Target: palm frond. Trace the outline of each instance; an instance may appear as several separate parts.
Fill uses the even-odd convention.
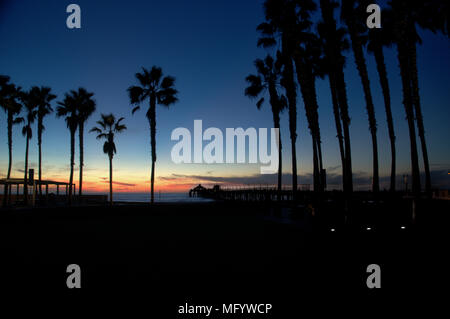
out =
[[[161,67],[153,66],[152,67],[149,73],[149,74],[151,81],[154,86],[155,87],[159,86],[161,79],[163,75],[162,69]]]
[[[102,133],[102,130],[96,127],[94,127],[88,132],[92,133],[93,132],[98,133]]]
[[[164,89],[172,88],[174,86],[175,82],[175,78],[171,76],[168,76],[164,77],[161,83],[161,88]]]
[[[131,104],[138,104],[143,101],[143,100],[145,97],[146,96],[143,88],[139,86],[132,86],[128,88],[128,91]]]
[[[264,97],[262,97],[256,104],[257,108],[260,109],[261,109],[261,107],[264,102]]]
[[[133,108],[132,113],[133,114],[138,110],[140,109],[140,106],[135,106],[137,107]]]

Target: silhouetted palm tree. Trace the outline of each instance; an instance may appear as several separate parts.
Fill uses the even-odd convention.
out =
[[[44,124],[43,126],[44,117],[48,115],[54,111],[49,103],[57,96],[51,93],[51,88],[47,87],[41,87],[36,89],[37,97],[38,109],[37,113],[38,131],[38,162],[39,194],[42,195],[41,178],[42,180],[42,134],[45,129]]]
[[[160,67],[153,66],[150,71],[142,67],[142,73],[136,73],[135,76],[141,86],[132,86],[128,88],[128,91],[131,104],[138,105],[132,109],[132,114],[140,108],[139,105],[147,99],[149,100],[149,108],[146,115],[150,125],[151,149],[152,157],[151,180],[151,203],[154,203],[154,179],[156,156],[156,104],[159,104],[168,107],[178,101],[177,95],[178,91],[174,88],[175,78],[171,76],[167,76],[163,77],[163,73]]]
[[[366,14],[366,9],[371,1],[367,0],[343,0],[342,3],[341,16],[346,24],[347,26],[350,37],[356,64],[363,88],[365,98],[370,130],[372,141],[373,169],[372,188],[373,192],[379,192],[379,175],[378,154],[377,131],[377,127],[375,114],[375,110],[372,97],[369,78],[363,49],[367,37]]]
[[[312,137],[313,155],[313,178],[315,191],[324,191],[325,176],[322,176],[323,170],[323,163],[321,145],[321,138],[319,122],[317,96],[315,82],[317,76],[323,77],[323,71],[321,55],[322,53],[320,42],[316,35],[311,32],[312,21],[311,20],[311,15],[317,8],[316,4],[311,0],[305,0],[301,1],[297,1],[297,20],[294,29],[295,44],[294,49],[294,59],[297,78],[300,88],[304,104],[309,129]]]
[[[343,159],[343,185],[344,191],[348,194],[353,191],[351,152],[350,134],[349,131],[350,119],[348,109],[348,104],[344,72],[345,58],[341,53],[348,49],[348,44],[345,38],[345,30],[338,27],[334,15],[334,11],[337,6],[336,2],[332,0],[320,0],[320,5],[322,17],[322,22],[319,23],[319,33],[323,41],[326,68],[329,74],[331,92],[333,97],[333,105],[335,117],[339,115],[340,119],[335,118],[338,137],[340,139],[340,130],[342,127],[343,135],[343,145],[340,145],[341,151],[341,159]]]
[[[21,117],[16,116],[21,113],[22,106],[19,102],[19,98],[21,94],[21,88],[16,86],[12,83],[8,83],[10,78],[7,76],[0,76],[0,106],[4,109],[7,114],[7,127],[8,145],[9,157],[8,164],[7,179],[9,179],[11,174],[12,162],[12,131],[13,125],[21,123],[25,120]]]
[[[87,92],[87,90],[83,88],[80,88],[76,91],[70,91],[75,101],[76,105],[78,109],[78,121],[79,143],[79,152],[80,150],[79,159],[79,196],[83,195],[82,194],[83,171],[84,161],[84,125],[87,119],[95,112],[96,108],[96,102],[92,98],[94,93]]]
[[[292,0],[265,0],[264,5],[266,22],[259,25],[256,29],[261,32],[262,36],[258,41],[258,46],[266,47],[270,47],[276,44],[275,36],[279,36],[279,42],[281,49],[281,58],[283,65],[283,76],[280,84],[285,88],[288,105],[289,119],[289,127],[291,142],[292,166],[292,178],[293,196],[295,201],[297,189],[297,162],[296,151],[297,129],[297,109],[296,100],[297,96],[296,89],[296,85],[294,77],[294,67],[292,59],[295,46],[295,28],[297,20],[296,9],[296,2]]]
[[[394,33],[395,41],[397,45],[398,57],[401,73],[404,99],[404,104],[407,117],[410,138],[411,150],[412,174],[412,186],[413,192],[417,195],[420,191],[420,176],[415,131],[415,125],[414,120],[417,124],[418,134],[421,144],[425,175],[425,189],[427,194],[431,195],[431,179],[427,147],[425,137],[425,132],[419,91],[417,61],[416,43],[422,43],[417,31],[417,25],[433,32],[441,32],[448,35],[449,33],[448,21],[450,16],[448,1],[436,0],[412,1],[398,0],[388,2],[393,11],[394,29]]]
[[[112,114],[106,115],[101,113],[102,120],[96,123],[101,127],[94,127],[89,131],[98,133],[97,139],[106,139],[106,140],[103,146],[103,152],[108,155],[109,159],[109,164],[110,182],[109,180],[110,188],[110,206],[113,202],[113,193],[112,180],[113,176],[112,163],[113,157],[116,152],[116,147],[114,141],[114,134],[122,132],[128,128],[120,122],[125,118],[121,117],[116,122],[115,116]]]
[[[64,117],[68,128],[70,132],[70,166],[69,189],[69,206],[72,202],[72,194],[73,174],[74,166],[75,144],[75,135],[79,120],[78,119],[78,107],[72,90],[70,93],[66,93],[63,101],[58,102],[57,113],[57,117]]]
[[[24,200],[26,206],[28,203],[28,162],[29,146],[29,142],[32,137],[32,130],[31,125],[35,120],[37,115],[38,99],[39,90],[38,87],[33,87],[27,92],[22,93],[20,99],[25,108],[26,114],[26,119],[25,124],[22,129],[22,134],[26,139],[25,161],[24,176]]]
[[[21,91],[21,87],[16,87],[13,83],[9,83],[10,78],[7,76],[0,75],[0,106],[4,109],[7,114],[7,127],[8,149],[8,169],[6,177],[9,180],[11,176],[12,160],[12,131],[13,125],[21,123],[25,120],[21,117],[16,116],[20,113],[22,106],[18,101]],[[6,206],[7,204],[8,192],[8,187],[9,186],[5,185],[4,190],[3,205]]]
[[[416,43],[423,43],[417,32],[417,25],[434,33],[439,32],[449,35],[449,30],[448,23],[450,15],[450,6],[448,1],[438,0],[431,0],[417,1],[413,3],[409,1],[399,0],[401,6],[406,9],[405,13],[409,22],[405,24],[407,33],[409,66],[411,73],[412,96],[415,115],[422,152],[425,174],[425,190],[428,195],[431,195],[431,177],[427,146],[425,136],[425,130],[423,121],[423,117],[421,109],[421,101],[419,91],[419,80],[417,64],[417,52]]]
[[[269,55],[263,60],[257,59],[254,64],[257,70],[257,75],[250,75],[245,78],[249,85],[245,90],[245,95],[251,98],[255,98],[260,97],[256,104],[257,108],[260,109],[264,101],[264,94],[268,91],[273,116],[274,128],[280,129],[280,113],[287,107],[287,102],[284,96],[279,94],[278,91],[282,74],[282,66],[279,60],[275,60]],[[278,137],[278,153],[279,161],[278,171],[277,200],[281,200],[282,176],[282,154],[281,131]]]
[[[384,31],[390,29],[386,25],[388,20],[386,10],[383,14],[383,28],[378,29],[376,28],[369,30],[369,40],[367,48],[369,52],[373,53],[375,58],[380,84],[383,94],[390,143],[391,151],[391,166],[390,187],[390,191],[394,192],[396,188],[396,147],[395,142],[396,138],[392,113],[390,91],[389,83],[383,50],[383,46],[391,46],[393,41],[391,31]]]

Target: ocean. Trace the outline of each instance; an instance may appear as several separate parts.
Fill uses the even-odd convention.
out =
[[[214,200],[210,199],[196,197],[189,197],[188,193],[163,193],[155,192],[154,197],[155,202],[209,202]],[[113,194],[114,201],[129,202],[150,202],[150,193],[136,193],[118,192]]]

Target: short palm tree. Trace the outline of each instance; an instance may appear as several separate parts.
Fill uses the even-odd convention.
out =
[[[41,178],[42,180],[42,134],[45,129],[43,122],[45,117],[53,112],[50,102],[56,98],[56,95],[51,93],[51,88],[47,87],[41,87],[36,89],[37,95],[38,111],[37,109],[38,135],[38,166],[39,190],[39,194],[42,195]]]
[[[70,91],[76,103],[78,110],[78,122],[79,144],[79,192],[79,196],[83,195],[82,194],[83,171],[84,161],[84,125],[88,118],[95,112],[96,108],[96,102],[92,98],[94,94],[89,92],[85,88],[80,88],[76,91]]]
[[[58,101],[57,113],[57,117],[64,117],[68,128],[70,132],[70,166],[69,189],[69,205],[73,204],[72,203],[72,190],[74,165],[75,145],[75,136],[76,130],[78,126],[78,108],[76,102],[72,93],[66,93],[63,101]]]
[[[25,161],[24,176],[24,202],[26,206],[28,203],[28,162],[29,146],[29,142],[32,137],[32,130],[31,125],[35,120],[37,115],[38,101],[38,87],[32,87],[29,91],[21,94],[21,101],[25,108],[26,114],[26,119],[25,124],[22,129],[22,134],[26,139]]]
[[[254,63],[258,73],[257,75],[250,75],[245,78],[249,85],[245,90],[245,95],[251,98],[255,98],[260,97],[256,104],[257,108],[260,109],[264,101],[264,95],[267,91],[269,95],[269,100],[272,110],[274,126],[275,128],[280,129],[280,114],[287,106],[287,102],[284,96],[280,95],[278,92],[280,86],[280,82],[282,74],[282,66],[279,60],[274,61],[274,59],[269,54],[264,60],[258,59]],[[282,154],[281,131],[278,137],[278,155],[279,159],[278,176],[278,190],[277,199],[281,200],[282,174]]]
[[[121,133],[128,128],[120,122],[125,118],[121,117],[116,122],[115,116],[112,114],[106,115],[101,113],[101,120],[96,122],[100,127],[95,127],[90,130],[90,132],[98,133],[97,139],[104,139],[106,140],[103,146],[103,152],[108,155],[109,159],[109,168],[110,182],[109,180],[110,188],[110,197],[109,195],[110,202],[111,206],[113,202],[113,188],[112,183],[113,174],[112,163],[113,157],[116,152],[116,147],[114,141],[114,137],[115,133]]]
[[[141,104],[148,99],[149,105],[146,115],[150,125],[151,151],[152,156],[151,179],[151,203],[154,203],[154,180],[156,156],[156,105],[159,104],[168,107],[178,101],[177,94],[178,92],[175,88],[175,78],[171,76],[163,76],[162,68],[154,66],[149,70],[142,68],[142,73],[136,73],[135,76],[139,83],[139,86],[132,86],[128,88],[128,91],[131,104],[136,105],[132,110],[132,114],[138,110]]]

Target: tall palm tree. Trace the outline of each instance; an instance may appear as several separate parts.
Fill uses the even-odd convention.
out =
[[[448,1],[438,0],[426,0],[412,3],[406,2],[407,16],[410,21],[406,25],[408,36],[408,47],[409,67],[411,71],[411,77],[412,95],[415,115],[418,131],[418,135],[420,140],[425,174],[425,190],[428,195],[431,195],[431,176],[429,164],[428,152],[425,135],[425,130],[421,108],[421,102],[419,90],[419,80],[417,62],[417,52],[416,43],[423,43],[417,32],[417,26],[432,31],[433,33],[440,32],[449,36],[449,29],[450,7]],[[400,0],[401,3],[406,1]]]
[[[396,139],[391,104],[391,97],[389,84],[384,56],[383,47],[392,45],[392,37],[391,33],[383,30],[389,30],[385,22],[390,20],[385,18],[387,17],[387,12],[383,12],[383,28],[377,29],[376,28],[369,30],[368,44],[367,48],[369,53],[373,53],[375,60],[379,77],[380,87],[381,85],[384,100],[386,117],[390,142],[391,154],[391,164],[390,187],[390,191],[394,192],[396,188],[396,148],[395,141]]]
[[[312,137],[313,155],[313,178],[315,191],[324,191],[323,163],[322,157],[320,128],[319,123],[317,95],[315,83],[316,77],[323,77],[322,64],[323,62],[321,58],[322,52],[320,42],[316,35],[311,32],[312,21],[311,16],[317,7],[313,0],[304,0],[302,1],[297,1],[297,19],[294,31],[295,44],[294,49],[294,59],[297,78],[300,88],[304,104],[309,129]]]
[[[296,98],[297,100],[296,85],[294,75],[293,54],[295,46],[295,26],[297,21],[296,8],[296,1],[290,0],[266,0],[264,4],[265,16],[266,22],[260,24],[257,28],[263,36],[258,40],[258,46],[267,47],[271,47],[277,43],[275,37],[279,37],[279,42],[281,49],[281,57],[283,64],[283,76],[281,83],[286,92],[286,98],[288,103],[289,123],[289,128],[291,143],[292,165],[292,177],[293,197],[295,201],[297,190],[297,160],[296,151],[297,129],[297,111]]]
[[[69,189],[69,205],[73,204],[72,203],[72,192],[73,176],[74,166],[75,144],[75,136],[76,130],[78,126],[78,106],[72,91],[70,93],[66,93],[63,101],[58,101],[57,113],[57,117],[65,117],[66,124],[70,132],[70,166]]]
[[[152,156],[151,179],[151,203],[154,203],[154,179],[156,156],[156,105],[159,104],[168,107],[178,101],[177,94],[178,92],[175,88],[175,78],[171,76],[163,76],[162,68],[154,66],[149,70],[142,68],[142,73],[136,73],[135,76],[139,83],[139,86],[132,86],[128,88],[128,91],[131,104],[136,105],[132,111],[133,115],[140,107],[141,103],[148,99],[149,101],[149,106],[146,115],[150,125],[151,151]]]
[[[412,84],[412,76],[411,63],[409,53],[410,47],[410,43],[417,41],[417,35],[410,32],[413,22],[410,15],[411,12],[409,7],[410,3],[399,0],[397,1],[390,1],[389,4],[393,13],[393,22],[394,20],[393,32],[397,48],[397,53],[402,83],[403,95],[403,101],[408,125],[410,140],[411,163],[412,177],[412,190],[415,195],[419,195],[421,188],[418,154],[416,136],[413,89]],[[414,37],[414,39],[410,39],[410,37]]]
[[[37,115],[38,99],[38,87],[32,87],[29,91],[21,94],[21,101],[25,108],[26,114],[26,119],[25,124],[22,129],[22,134],[26,139],[25,159],[24,178],[24,202],[26,206],[28,203],[28,164],[29,146],[29,142],[32,137],[32,129],[31,125],[35,120]]]
[[[8,143],[9,159],[8,164],[7,179],[9,179],[11,174],[12,164],[12,129],[15,124],[21,123],[25,120],[21,117],[17,117],[21,113],[22,106],[19,102],[19,98],[21,94],[21,88],[16,86],[12,83],[8,83],[9,81],[9,76],[0,76],[0,106],[4,109],[7,114],[7,129]]]
[[[37,125],[38,133],[38,162],[39,169],[38,167],[39,189],[39,194],[42,195],[41,178],[42,180],[42,134],[45,129],[43,122],[45,117],[53,112],[50,102],[56,98],[56,95],[51,93],[51,88],[47,87],[41,87],[36,89],[38,106],[37,117],[38,127]]]
[[[420,179],[415,130],[415,123],[417,124],[418,134],[420,140],[422,152],[425,174],[425,191],[429,196],[431,193],[431,178],[423,117],[421,109],[421,102],[418,83],[417,52],[416,44],[422,42],[417,32],[417,26],[430,30],[435,33],[439,31],[449,36],[449,26],[448,22],[450,14],[448,1],[438,0],[410,1],[402,0],[388,1],[392,9],[395,20],[394,34],[398,51],[398,56],[403,86],[404,102],[407,118],[410,136],[413,185],[412,184],[413,192],[417,195],[420,191]]]
[[[76,105],[78,109],[78,122],[79,144],[79,189],[79,196],[83,195],[82,194],[83,171],[84,161],[84,125],[88,118],[95,112],[96,108],[96,102],[92,98],[94,94],[89,92],[84,88],[80,88],[76,91],[70,91],[75,101]]]
[[[320,0],[320,5],[322,20],[319,24],[318,29],[323,42],[326,68],[329,74],[330,88],[332,94],[336,125],[339,140],[341,137],[341,128],[343,133],[343,145],[340,144],[343,170],[343,186],[345,193],[350,194],[353,190],[352,171],[351,150],[350,135],[349,131],[350,119],[348,109],[348,103],[344,73],[345,58],[342,52],[348,49],[348,43],[345,39],[345,30],[342,28],[338,28],[334,15],[334,11],[338,4],[333,0]]]
[[[279,59],[275,61],[270,55],[268,55],[264,60],[258,59],[254,62],[257,71],[257,75],[250,75],[245,78],[249,85],[245,90],[245,95],[251,98],[255,98],[260,97],[256,104],[256,105],[259,110],[264,102],[264,95],[266,91],[269,95],[269,101],[271,106],[274,124],[274,128],[280,129],[280,113],[287,107],[287,102],[284,96],[278,93],[282,71],[282,66]],[[281,200],[282,176],[282,153],[281,132],[278,137],[278,160],[279,164],[278,168],[277,201]]]
[[[378,154],[377,131],[377,126],[375,114],[375,110],[371,91],[369,78],[363,49],[367,36],[366,15],[366,9],[370,2],[369,0],[342,0],[341,16],[346,24],[348,29],[349,34],[357,68],[363,88],[367,111],[370,131],[372,140],[373,170],[372,187],[373,192],[379,192],[379,175]]]
[[[17,115],[20,114],[22,106],[18,101],[21,91],[21,87],[16,87],[13,83],[9,83],[9,77],[7,76],[0,75],[0,106],[4,109],[7,114],[7,127],[8,149],[8,169],[6,178],[10,179],[11,175],[12,161],[12,130],[14,125],[22,123],[25,120]],[[5,184],[4,191],[3,204],[4,206],[7,204],[8,192],[8,188]]]
[[[116,121],[115,116],[112,114],[106,115],[101,113],[101,120],[96,123],[101,127],[94,127],[89,131],[98,133],[97,139],[104,139],[106,140],[103,146],[103,152],[108,155],[109,159],[109,166],[110,182],[109,180],[110,188],[110,206],[113,202],[113,186],[112,182],[113,174],[112,163],[113,157],[116,152],[116,147],[114,141],[114,137],[115,133],[120,133],[127,129],[127,127],[120,123],[124,118],[122,117]]]

